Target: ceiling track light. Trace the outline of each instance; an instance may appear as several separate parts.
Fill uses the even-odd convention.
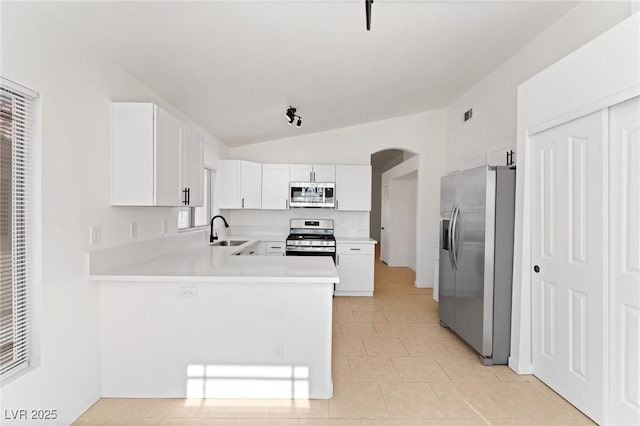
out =
[[[301,116],[297,115],[296,113],[297,109],[291,106],[285,111],[285,116],[289,125],[293,124],[296,118],[298,119],[296,123],[296,127],[301,127],[302,123]]]

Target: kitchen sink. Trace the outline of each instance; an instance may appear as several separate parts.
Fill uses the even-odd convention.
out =
[[[224,240],[222,241],[218,241],[210,244],[210,245],[215,246],[239,246],[243,244],[248,242],[248,240]]]

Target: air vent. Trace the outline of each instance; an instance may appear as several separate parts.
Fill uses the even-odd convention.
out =
[[[473,111],[474,110],[470,109],[464,112],[463,121],[465,122],[469,121],[472,117],[473,113]]]

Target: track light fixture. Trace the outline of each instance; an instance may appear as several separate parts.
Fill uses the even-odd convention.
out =
[[[286,110],[285,115],[285,117],[287,117],[288,124],[291,125],[293,124],[296,118],[298,119],[296,123],[296,127],[301,127],[302,123],[301,116],[297,115],[296,113],[297,109],[291,106]]]
[[[365,0],[365,5],[366,25],[366,30],[370,32],[371,24],[372,6],[374,2],[374,0]]]

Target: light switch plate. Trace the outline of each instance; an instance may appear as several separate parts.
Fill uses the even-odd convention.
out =
[[[96,245],[100,244],[101,236],[101,231],[99,226],[94,225],[90,227],[90,237],[89,244],[92,245]]]
[[[131,223],[130,224],[130,239],[136,239],[138,236],[138,226],[137,222],[133,222]]]

